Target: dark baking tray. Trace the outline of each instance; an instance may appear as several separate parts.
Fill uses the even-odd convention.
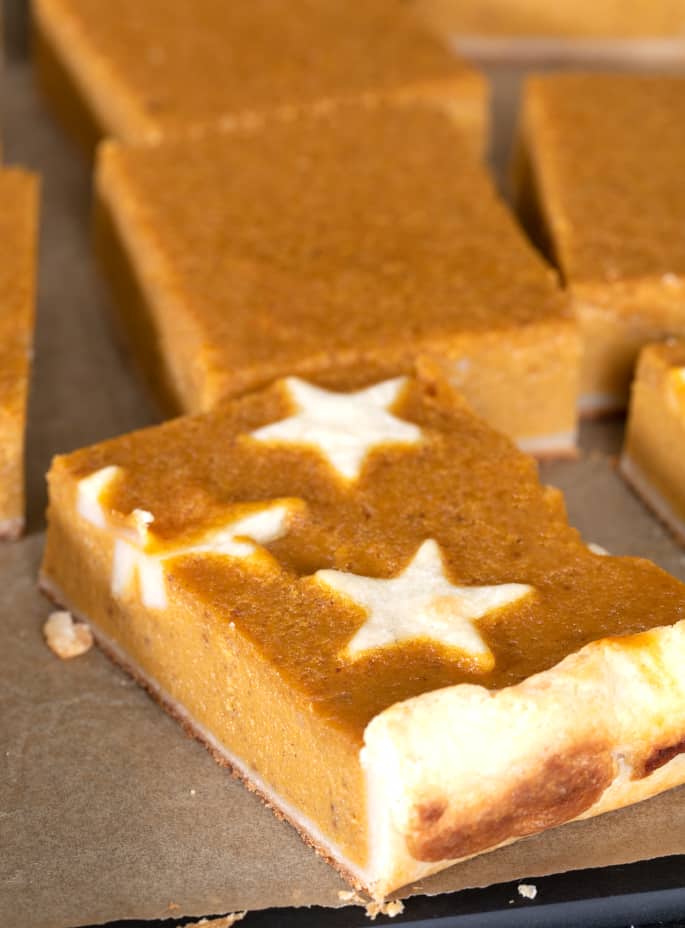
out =
[[[367,928],[372,924],[402,926],[406,928],[658,928],[685,928],[685,856],[674,856],[622,866],[565,873],[531,880],[538,890],[535,900],[523,899],[518,892],[519,881],[434,897],[418,896],[407,901],[405,913],[392,919],[380,916],[372,923],[361,907],[349,907],[335,910],[319,908],[301,909],[288,908],[249,913],[238,925],[250,928]],[[118,922],[105,928],[180,928],[190,920],[157,922]]]

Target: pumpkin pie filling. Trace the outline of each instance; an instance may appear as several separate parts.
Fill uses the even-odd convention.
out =
[[[1,169],[0,177],[0,537],[13,538],[20,534],[24,523],[24,448],[28,387],[34,317],[38,194],[36,177],[20,169]]]
[[[685,332],[685,248],[681,231],[685,215],[685,194],[680,182],[682,149],[685,144],[685,81],[682,77],[580,73],[532,77],[525,91],[516,174],[521,211],[532,232],[559,265],[579,321],[585,347],[580,390],[580,410],[590,413],[622,409],[627,403],[630,382],[640,348],[648,342]]]
[[[670,665],[685,646],[685,586],[645,560],[602,556],[589,549],[567,522],[559,493],[539,484],[535,463],[474,415],[444,381],[398,378],[339,393],[290,377],[240,400],[224,401],[209,413],[180,419],[55,459],[50,475],[49,530],[41,583],[48,594],[91,623],[101,645],[152,691],[162,703],[280,811],[354,882],[378,896],[460,859],[563,821],[637,801],[685,779],[680,748],[685,695]]]
[[[118,314],[136,360],[169,408],[192,413],[209,408],[223,397],[242,394],[293,373],[334,389],[410,373],[417,358],[458,387],[481,415],[534,453],[573,454],[579,343],[575,325],[555,277],[518,230],[481,164],[469,154],[448,118],[420,107],[374,108],[352,105],[331,113],[247,131],[141,148],[109,142],[101,148],[97,174],[97,247],[114,290]]]
[[[145,142],[253,121],[267,115],[289,119],[299,111],[358,98],[379,101],[423,100],[448,112],[475,150],[484,150],[487,127],[486,80],[464,61],[458,59],[407,10],[385,0],[372,0],[351,6],[343,0],[177,0],[171,5],[164,0],[120,0],[114,7],[95,0],[33,0],[35,55],[39,84],[59,120],[90,151],[102,136],[114,136],[130,142]]]

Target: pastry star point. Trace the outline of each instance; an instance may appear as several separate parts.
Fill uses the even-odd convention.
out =
[[[273,500],[257,504],[253,511],[227,520],[221,527],[211,529],[192,541],[159,551],[149,551],[148,546],[152,540],[149,529],[154,521],[153,514],[143,509],[134,509],[130,518],[132,526],[112,527],[109,514],[101,501],[103,494],[121,474],[121,468],[110,466],[102,469],[81,480],[78,489],[78,509],[81,516],[99,528],[108,529],[114,532],[114,538],[111,583],[114,596],[121,596],[129,589],[137,574],[143,603],[150,608],[164,608],[167,604],[164,563],[177,557],[206,553],[241,558],[249,557],[258,551],[259,546],[277,540],[287,532],[290,520],[302,501],[293,499]]]
[[[106,527],[107,521],[106,512],[102,505],[101,499],[105,492],[111,488],[114,482],[118,479],[122,472],[121,468],[116,465],[108,465],[79,480],[77,495],[77,509],[80,515],[88,521],[101,528]]]
[[[420,546],[413,559],[399,575],[389,578],[372,578],[334,570],[320,570],[315,575],[316,581],[350,599],[366,612],[366,619],[347,645],[345,653],[348,658],[355,659],[377,649],[412,639],[429,638],[460,650],[484,673],[494,668],[494,656],[474,623],[493,611],[515,603],[533,592],[533,587],[524,584],[510,583],[492,586],[460,587],[451,583],[447,576],[438,544],[430,538]]]
[[[388,411],[399,396],[406,383],[406,378],[402,377],[378,383],[371,387],[352,393],[338,393],[314,386],[298,378],[290,377],[282,381],[296,410],[293,415],[252,432],[251,437],[257,441],[276,444],[295,444],[315,448],[341,477],[350,482],[359,478],[366,457],[373,448],[381,444],[410,445],[418,443],[421,438],[421,429],[414,424],[398,418]]]
[[[179,557],[203,554],[212,554],[240,558],[249,557],[257,553],[259,546],[276,540],[286,533],[293,508],[288,502],[274,501],[246,516],[230,521],[219,529],[212,530],[193,542],[155,554],[149,553],[126,540],[119,538],[115,540],[112,574],[112,589],[114,594],[121,596],[128,590],[137,573],[143,602],[147,607],[162,609],[167,605],[165,574],[165,562]]]

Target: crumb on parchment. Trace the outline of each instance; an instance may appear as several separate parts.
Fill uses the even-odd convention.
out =
[[[222,917],[208,919],[204,918],[196,922],[190,923],[185,928],[198,928],[198,926],[210,926],[210,928],[230,928],[245,917],[247,911],[232,913]]]
[[[535,899],[537,895],[537,887],[533,884],[527,884],[523,883],[518,885],[518,892],[521,897],[531,900]]]
[[[353,890],[340,890],[337,897],[343,902],[360,905],[366,909],[367,916],[373,921],[379,915],[385,915],[392,918],[400,914],[404,911],[404,904],[398,900],[393,900],[382,902],[368,901]]]
[[[362,905],[366,905],[367,901],[354,890],[340,890],[338,893],[338,897],[340,901]]]
[[[404,904],[399,900],[393,900],[384,902],[371,902],[366,905],[366,915],[373,921],[379,915],[384,915],[392,918],[400,914],[404,911]]]
[[[66,611],[55,611],[48,617],[43,627],[43,632],[47,645],[60,659],[67,660],[81,655],[87,652],[93,646],[93,636],[90,628],[86,623],[74,620],[70,613]]]

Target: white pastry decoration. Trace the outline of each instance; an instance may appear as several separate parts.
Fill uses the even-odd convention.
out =
[[[345,480],[352,481],[359,478],[365,458],[371,450],[382,444],[415,445],[421,440],[421,428],[391,414],[388,410],[397,400],[406,383],[406,378],[402,377],[382,382],[366,389],[351,393],[338,393],[319,388],[292,376],[283,382],[296,409],[295,415],[263,427],[250,434],[253,439],[264,443],[302,445],[316,449]]]
[[[111,465],[100,469],[79,481],[77,495],[77,509],[80,515],[88,521],[101,528],[106,528],[108,523],[106,511],[102,505],[101,498],[105,491],[111,488],[113,484],[122,472],[121,467]]]
[[[347,645],[345,655],[353,660],[373,650],[410,639],[427,638],[460,650],[485,673],[494,667],[494,657],[474,623],[493,611],[513,604],[534,592],[533,587],[524,584],[512,583],[490,586],[459,587],[451,583],[446,574],[439,546],[433,539],[424,541],[410,563],[398,576],[386,579],[366,577],[334,570],[320,570],[314,576],[318,582],[347,597],[366,612],[366,620]]]
[[[142,602],[146,607],[162,609],[167,605],[165,577],[165,563],[173,558],[204,553],[240,558],[248,557],[257,552],[258,546],[277,540],[287,532],[290,519],[300,504],[295,500],[276,500],[260,504],[245,516],[242,505],[240,515],[218,527],[214,527],[190,542],[173,547],[166,546],[161,550],[147,550],[151,543],[150,526],[154,521],[154,516],[146,510],[136,509],[130,514],[131,527],[111,527],[105,507],[100,502],[101,495],[121,471],[116,467],[107,467],[82,480],[79,485],[78,508],[81,515],[96,526],[108,529],[115,534],[112,569],[112,593],[119,598],[130,589],[137,574]]]

